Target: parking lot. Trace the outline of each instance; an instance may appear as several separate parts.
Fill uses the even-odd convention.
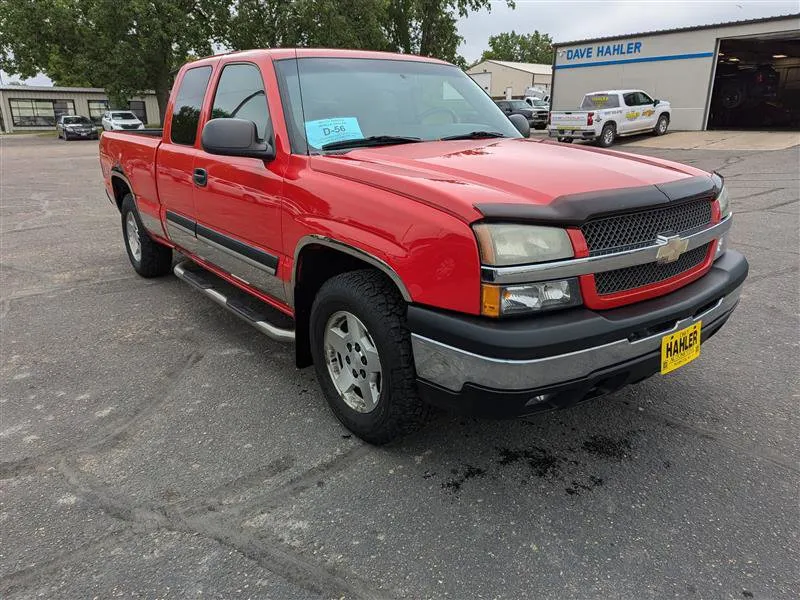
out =
[[[704,347],[700,359],[668,377],[657,376],[613,396],[525,421],[480,421],[439,414],[423,431],[388,447],[374,448],[349,435],[328,410],[311,369],[295,371],[292,348],[272,342],[173,277],[144,281],[131,270],[123,245],[118,214],[104,196],[95,142],[63,142],[35,136],[0,137],[0,531],[0,598],[180,597],[305,599],[310,598],[505,598],[509,599],[796,598],[800,587],[800,417],[798,287],[800,215],[799,147],[770,151],[644,148],[627,142],[618,147],[721,171],[730,187],[736,215],[731,244],[746,253],[752,267],[740,306],[727,326]]]

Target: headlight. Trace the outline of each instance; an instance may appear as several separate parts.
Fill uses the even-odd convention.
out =
[[[477,224],[474,228],[479,248],[482,264],[492,266],[505,266],[543,262],[573,257],[574,253],[568,234],[564,229],[543,226],[508,224]]]
[[[717,198],[718,204],[719,202],[720,217],[725,218],[731,214],[730,200],[728,192],[726,186],[723,185],[722,189]]]
[[[528,314],[580,305],[581,301],[578,280],[574,278],[567,279],[507,286],[498,286],[487,284],[482,284],[482,306],[481,311],[484,316],[496,317]]]

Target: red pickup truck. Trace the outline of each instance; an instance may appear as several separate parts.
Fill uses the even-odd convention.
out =
[[[384,443],[422,423],[431,405],[479,415],[512,418],[587,400],[686,364],[727,320],[737,304],[749,266],[741,253],[725,248],[732,212],[721,176],[665,160],[527,138],[527,124],[506,117],[477,84],[452,64],[420,57],[356,51],[276,49],[233,53],[190,62],[177,73],[163,130],[104,132],[99,155],[109,200],[119,209],[127,252],[134,269],[145,278],[173,273],[274,339],[295,342],[297,367],[313,365],[333,413],[355,434],[372,443]]]

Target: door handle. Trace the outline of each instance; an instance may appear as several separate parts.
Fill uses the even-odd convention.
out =
[[[202,187],[206,186],[207,182],[207,173],[205,169],[199,168],[195,168],[193,172],[193,180],[196,185]]]

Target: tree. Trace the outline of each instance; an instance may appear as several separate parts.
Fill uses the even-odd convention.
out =
[[[457,54],[458,47],[463,40],[457,29],[457,19],[483,9],[490,11],[492,6],[491,0],[389,0],[387,30],[392,47],[397,51],[434,57],[464,65],[464,59]],[[505,0],[509,7],[514,7],[514,0]]]
[[[514,30],[489,37],[489,49],[483,52],[481,61],[490,59],[517,62],[540,63],[548,64],[552,63],[553,55],[552,38],[547,34],[540,34],[538,30],[530,34],[517,34]]]
[[[192,55],[212,55],[212,46],[229,15],[229,2],[214,0],[37,0],[0,0],[0,69],[26,77],[32,77],[38,72],[44,72],[58,84],[103,86],[113,100],[152,90],[156,94],[162,118],[165,111],[171,83],[171,72]]]
[[[319,47],[385,50],[391,49],[384,30],[386,14],[386,0],[235,0],[224,38],[225,45],[235,49],[287,47]]]

